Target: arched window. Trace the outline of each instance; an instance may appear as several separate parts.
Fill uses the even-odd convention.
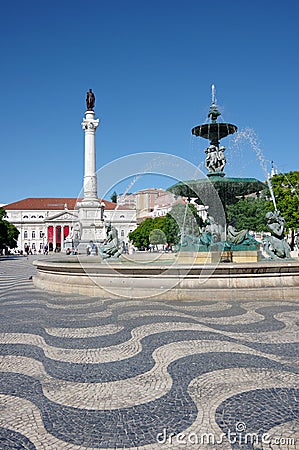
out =
[[[33,215],[32,214],[31,219],[35,219],[36,217],[37,216]]]
[[[122,218],[126,218],[125,217],[124,215],[120,215],[121,220]]]
[[[28,219],[28,215],[24,215],[23,217],[24,219]]]
[[[45,217],[42,215],[40,215],[39,218],[42,219]]]

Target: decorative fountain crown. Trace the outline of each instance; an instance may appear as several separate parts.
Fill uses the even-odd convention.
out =
[[[220,139],[237,132],[237,126],[229,123],[218,123],[217,119],[221,114],[217,107],[215,95],[215,86],[212,84],[212,103],[208,115],[211,120],[211,122],[197,126],[192,129],[192,134],[210,140],[210,146],[205,150],[206,156],[205,164],[208,171],[208,176],[214,176],[222,177],[225,175],[223,171],[226,161],[224,154],[225,148],[226,147],[220,146]]]
[[[215,86],[213,83],[212,88],[212,103],[209,110],[208,117],[211,119],[212,123],[216,123],[217,119],[221,114],[218,109],[216,103],[215,90]]]
[[[217,119],[221,114],[218,109],[216,104],[212,104],[210,107],[209,113],[208,116],[209,117],[211,118],[212,123],[216,123]]]

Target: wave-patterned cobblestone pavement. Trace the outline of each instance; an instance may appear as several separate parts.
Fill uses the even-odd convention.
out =
[[[223,302],[221,298],[206,302],[140,301],[102,299],[43,292],[34,288],[30,279],[35,270],[30,259],[24,258],[1,258],[0,263],[0,303],[1,315],[0,344],[0,420],[0,449],[64,450],[97,449],[227,449],[299,449],[299,316],[298,301],[275,302],[243,301]]]

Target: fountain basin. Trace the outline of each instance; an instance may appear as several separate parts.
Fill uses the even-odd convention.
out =
[[[208,139],[211,141],[218,141],[227,136],[235,133],[239,129],[235,125],[228,123],[224,123],[218,122],[220,123],[208,123],[197,126],[192,129],[192,134],[203,138]]]
[[[276,300],[290,300],[299,298],[299,261],[264,261],[252,263],[247,262],[214,264],[182,264],[169,261],[153,262],[126,262],[120,261],[100,262],[97,257],[87,257],[83,258],[69,257],[55,260],[51,259],[36,260],[34,264],[38,270],[33,280],[35,286],[41,289],[66,293],[72,293],[105,298],[170,300]]]
[[[223,177],[222,173],[219,175],[215,174],[210,174],[209,178],[205,178],[196,180],[182,181],[175,184],[168,188],[167,190],[178,196],[189,197],[200,196],[202,195],[205,201],[209,196],[213,195],[213,188],[217,191],[220,198],[224,206],[233,202],[237,197],[241,197],[246,195],[264,190],[266,188],[266,184],[254,178]]]

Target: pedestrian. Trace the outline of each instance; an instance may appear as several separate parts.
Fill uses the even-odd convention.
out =
[[[131,255],[134,253],[135,249],[133,242],[133,240],[131,240],[128,246],[128,253]]]

